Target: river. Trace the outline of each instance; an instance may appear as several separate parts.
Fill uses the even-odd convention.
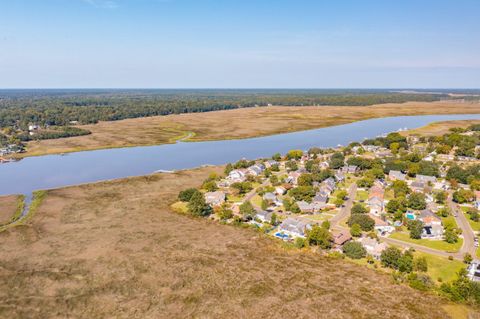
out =
[[[242,158],[256,159],[262,157],[268,157],[277,152],[284,153],[291,149],[299,149],[306,150],[312,147],[334,147],[340,144],[345,145],[353,141],[361,141],[366,138],[374,137],[403,128],[417,128],[435,121],[474,119],[480,119],[480,114],[469,115],[439,115],[391,117],[360,121],[348,124],[298,132],[246,139],[203,142],[179,142],[175,144],[100,150],[71,153],[64,156],[58,155],[50,155],[26,158],[20,161],[0,165],[0,195],[13,194],[31,194],[34,190],[58,188],[66,186],[112,179],[150,174],[156,171],[163,170],[168,171],[198,167],[204,165],[217,165],[235,161]]]

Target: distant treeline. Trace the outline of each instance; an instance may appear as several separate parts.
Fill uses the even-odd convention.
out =
[[[363,91],[351,91],[285,90],[177,90],[157,91],[153,90],[109,91],[58,91],[52,92],[39,90],[22,93],[22,91],[0,92],[0,128],[10,127],[22,130],[26,130],[29,124],[33,123],[42,126],[65,126],[70,124],[74,121],[83,124],[97,123],[99,121],[113,121],[123,119],[162,115],[223,110],[247,107],[274,105],[290,106],[317,105],[334,105],[363,106],[384,103],[400,103],[410,101],[435,101],[448,96],[441,94],[409,94],[367,90]]]

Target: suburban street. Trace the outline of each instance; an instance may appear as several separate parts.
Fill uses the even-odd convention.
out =
[[[452,196],[451,191],[447,199],[447,203],[452,215],[455,217],[456,222],[458,226],[462,231],[463,239],[463,244],[459,252],[462,257],[468,252],[474,259],[476,255],[476,247],[474,246],[474,242],[475,234],[463,212],[459,209],[458,205],[452,201]]]
[[[345,201],[344,205],[336,215],[330,219],[331,227],[331,228],[344,229],[344,228],[338,225],[339,222],[348,217],[351,211],[355,197],[357,189],[357,187],[356,183],[352,183],[349,188],[348,191],[348,197],[347,201]]]

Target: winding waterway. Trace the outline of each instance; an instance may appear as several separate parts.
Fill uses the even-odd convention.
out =
[[[110,179],[150,174],[156,171],[164,170],[168,171],[198,167],[204,165],[216,165],[236,161],[242,158],[248,158],[252,159],[270,156],[276,152],[284,153],[291,149],[301,149],[306,150],[314,146],[323,147],[333,147],[340,144],[345,145],[353,141],[358,141],[401,129],[408,128],[416,128],[435,121],[474,119],[480,119],[480,114],[468,115],[439,115],[394,117],[366,120],[343,125],[305,131],[256,138],[203,142],[180,142],[173,144],[154,146],[99,150],[73,153],[64,156],[58,155],[51,155],[26,158],[20,161],[0,165],[0,195],[13,194],[31,194],[34,190],[55,188]]]

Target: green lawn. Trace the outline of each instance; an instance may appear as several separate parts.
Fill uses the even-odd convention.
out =
[[[257,193],[255,196],[254,195],[250,201],[252,204],[257,206],[261,207],[262,203],[262,197],[260,197]]]
[[[457,274],[459,270],[467,266],[462,262],[457,260],[449,260],[446,258],[438,256],[417,251],[414,254],[415,257],[425,257],[427,260],[428,269],[427,274],[436,282],[440,277],[443,282],[447,282],[455,279]]]
[[[441,217],[443,226],[447,229],[448,228],[458,228],[458,226],[454,217],[453,216],[450,216],[446,217]]]
[[[368,192],[363,190],[357,190],[356,197],[355,199],[358,201],[362,200],[365,201],[368,199]]]
[[[465,216],[470,224],[473,230],[476,231],[480,231],[480,222],[476,222],[470,219],[470,215],[466,214],[465,215]]]
[[[231,202],[239,202],[243,200],[243,196],[236,196],[227,194],[227,200]]]
[[[394,191],[390,189],[388,189],[385,193],[385,198],[383,199],[387,200],[391,200],[394,199]]]
[[[412,239],[409,237],[409,233],[403,232],[395,232],[389,237],[391,238],[414,244],[420,245],[434,249],[440,250],[448,252],[457,252],[461,247],[463,243],[463,239],[459,238],[458,242],[454,244],[448,243],[442,240],[417,239]]]

